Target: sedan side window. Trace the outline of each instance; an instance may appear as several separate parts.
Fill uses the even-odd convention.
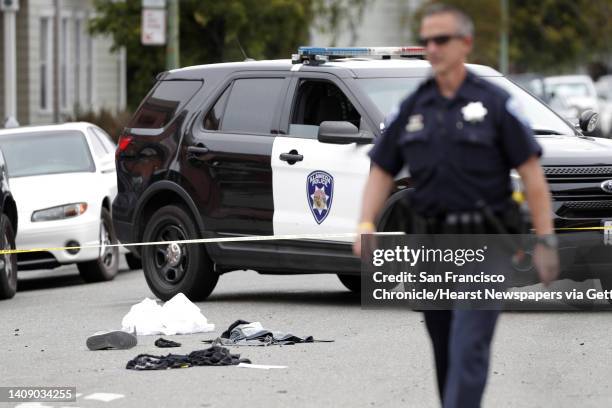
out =
[[[96,135],[90,130],[89,138],[94,152],[95,156],[99,158],[102,158],[108,153],[103,145]]]

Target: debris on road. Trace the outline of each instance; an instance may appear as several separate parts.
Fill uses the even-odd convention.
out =
[[[165,348],[180,347],[181,345],[182,344],[171,340],[169,340],[162,338],[160,338],[155,341],[154,345],[160,348]]]
[[[225,346],[259,346],[282,345],[293,345],[297,343],[330,342],[334,340],[316,340],[311,336],[305,336],[301,337],[294,334],[268,330],[263,327],[260,322],[250,322],[242,320],[237,320],[225,331],[217,338],[213,340],[203,340],[204,343],[224,345]]]
[[[237,367],[242,368],[264,369],[266,370],[271,369],[283,369],[288,367],[286,366],[266,365],[261,365],[244,363],[240,363]]]
[[[107,331],[105,332],[97,332],[86,339],[86,344],[89,349],[93,351],[97,350],[116,349],[118,350],[123,349],[129,349],[135,347],[137,343],[137,337],[133,334],[122,331]]]
[[[206,317],[202,314],[199,307],[194,304],[183,294],[179,293],[171,299],[161,306],[154,300],[146,298],[141,302],[131,307],[130,311],[126,314],[122,320],[122,330],[129,332],[136,332],[137,335],[165,335],[188,334],[207,332],[214,331],[215,325],[208,322]]]
[[[156,356],[148,354],[141,354],[128,362],[125,368],[135,370],[161,370],[177,368],[185,368],[195,366],[217,366],[238,365],[241,363],[251,363],[250,359],[240,358],[240,354],[232,354],[227,348],[218,346],[213,346],[207,349],[194,351],[187,355],[169,354],[165,356]]]

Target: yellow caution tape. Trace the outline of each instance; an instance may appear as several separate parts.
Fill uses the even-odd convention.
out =
[[[106,247],[129,247],[144,246],[178,244],[199,244],[204,243],[237,242],[269,241],[278,240],[315,239],[355,238],[359,233],[339,233],[337,234],[304,234],[253,236],[237,237],[211,238],[170,241],[164,241],[133,243],[119,244],[110,244],[104,246]],[[27,253],[60,251],[88,249],[93,248],[101,248],[103,245],[85,245],[81,246],[49,247],[40,248],[16,249],[0,250],[0,255]],[[583,231],[612,230],[612,225],[610,226],[588,227],[574,227],[556,228],[555,231]],[[393,236],[404,235],[404,232],[373,232],[368,235],[385,236]]]
[[[359,234],[355,233],[340,233],[336,234],[304,234],[282,235],[258,236],[234,237],[197,239],[170,241],[143,242],[139,243],[113,244],[105,245],[105,247],[127,247],[138,246],[167,245],[175,243],[186,244],[214,243],[223,242],[244,242],[261,241],[284,240],[307,239],[321,239],[344,238],[354,238]],[[81,246],[52,247],[42,248],[14,249],[0,250],[0,255],[25,253],[61,251],[80,249],[96,248],[100,248],[104,245],[85,245]],[[393,235],[403,235],[403,232],[375,232],[370,235],[386,236]]]

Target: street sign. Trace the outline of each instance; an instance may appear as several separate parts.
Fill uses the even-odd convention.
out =
[[[162,9],[142,9],[141,41],[143,45],[166,45],[166,11]]]
[[[148,8],[161,8],[165,9],[166,7],[166,0],[142,0],[142,7],[143,9]]]
[[[19,0],[0,0],[0,11],[18,11],[19,9]]]

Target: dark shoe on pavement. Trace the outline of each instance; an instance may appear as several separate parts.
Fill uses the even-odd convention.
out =
[[[162,338],[160,338],[155,341],[154,345],[160,348],[165,348],[180,347],[181,343],[176,342]]]
[[[87,338],[86,343],[87,347],[91,350],[116,349],[130,349],[137,345],[137,337],[133,334],[122,331],[110,331],[108,332],[98,332]]]

